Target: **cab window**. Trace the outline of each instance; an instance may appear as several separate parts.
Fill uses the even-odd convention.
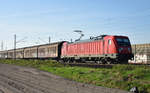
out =
[[[125,38],[116,38],[117,44],[120,46],[129,46],[130,44],[130,43],[129,39]]]
[[[111,43],[111,40],[108,40],[108,44],[111,45],[112,41]]]

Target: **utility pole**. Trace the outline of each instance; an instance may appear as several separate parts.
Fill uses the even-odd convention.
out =
[[[1,45],[1,51],[3,51],[4,44],[2,40]]]
[[[135,51],[134,58],[136,64],[136,43],[135,45]]]
[[[15,33],[14,38],[14,59],[16,59],[16,50],[17,44],[21,42],[25,42],[26,41],[22,41],[28,37],[24,37],[23,39],[17,41],[17,37]]]
[[[5,50],[7,50],[7,43],[5,43]],[[4,47],[3,46],[3,48],[4,48]]]
[[[70,39],[71,43],[73,42],[72,38],[71,41]]]
[[[16,33],[14,36],[14,59],[16,59]]]
[[[51,37],[49,37],[49,45],[51,42]]]

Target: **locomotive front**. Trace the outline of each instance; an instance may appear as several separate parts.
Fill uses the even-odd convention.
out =
[[[115,41],[118,54],[117,52],[117,60],[121,62],[127,62],[128,60],[133,58],[132,50],[130,41],[129,41],[128,37],[124,36],[115,36],[115,39],[114,37]]]

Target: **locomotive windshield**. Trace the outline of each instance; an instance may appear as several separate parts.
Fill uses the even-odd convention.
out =
[[[130,42],[129,39],[125,38],[117,38],[116,40],[118,45],[121,46],[130,46]]]

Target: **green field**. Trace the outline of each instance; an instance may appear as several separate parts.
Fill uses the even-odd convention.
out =
[[[112,88],[116,88],[125,90],[129,91],[131,88],[137,86],[140,91],[140,93],[150,93],[150,68],[149,66],[139,65],[141,66],[129,65],[116,65],[111,68],[96,68],[80,67],[76,67],[64,66],[54,61],[46,60],[45,61],[39,60],[0,60],[1,63],[12,64],[23,66],[27,66],[37,68],[41,70],[47,71],[60,76],[67,78],[71,80],[75,80],[76,81],[94,85],[107,87]]]

